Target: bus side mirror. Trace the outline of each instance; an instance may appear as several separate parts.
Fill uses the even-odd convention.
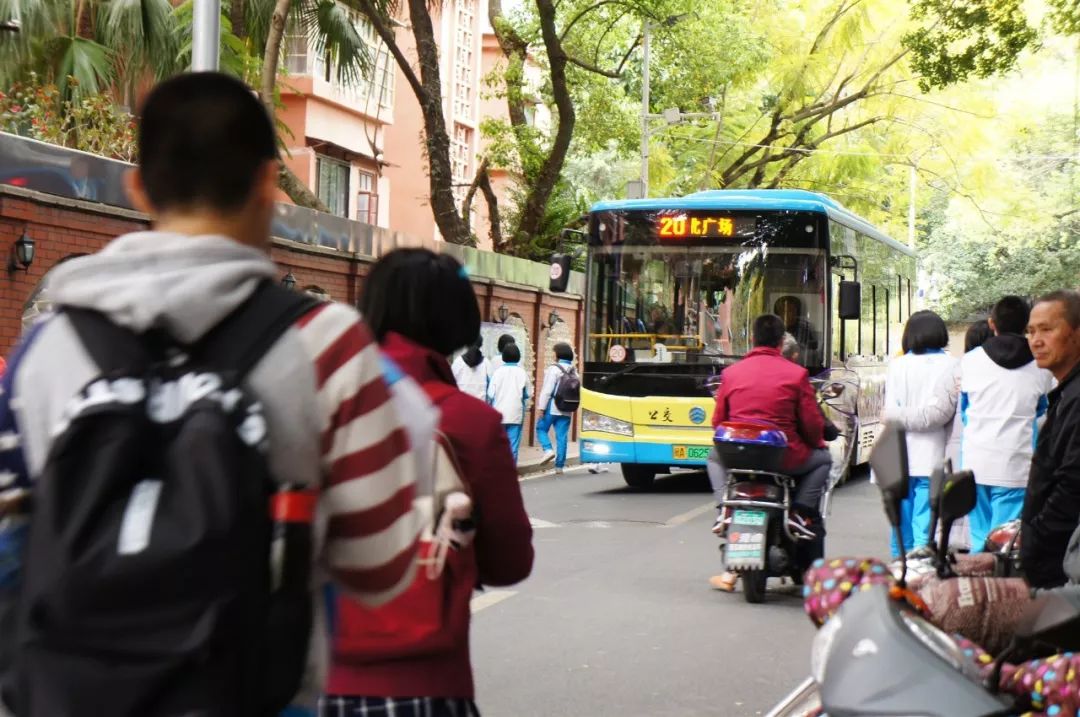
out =
[[[571,263],[572,257],[568,254],[553,254],[550,268],[550,277],[549,290],[554,293],[562,293],[566,291],[569,281],[571,269]]]
[[[861,309],[861,284],[856,281],[851,281],[841,280],[839,286],[838,317],[842,320],[856,320],[860,319]]]

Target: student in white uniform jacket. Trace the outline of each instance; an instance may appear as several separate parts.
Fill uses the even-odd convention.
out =
[[[988,533],[995,526],[1020,517],[1039,425],[1048,407],[1047,395],[1055,384],[1052,373],[1037,367],[1024,335],[1030,312],[1027,302],[1018,297],[1006,296],[996,303],[991,314],[990,325],[996,335],[962,358],[958,409],[962,426],[960,449],[960,466],[974,471],[978,494],[976,507],[971,516],[972,550],[981,551]]]
[[[1056,385],[1052,375],[1036,366],[1026,340],[1020,333],[1025,330],[1030,310],[1022,298],[1006,296],[995,305],[989,323],[995,335],[963,356],[954,376],[940,381],[933,400],[920,410],[905,413],[901,420],[909,430],[937,422],[955,410],[960,433],[955,467],[973,470],[977,485],[977,504],[970,516],[972,552],[981,552],[990,529],[1019,517],[1023,504],[1034,446],[1047,404],[1047,393]]]
[[[947,326],[938,315],[930,311],[918,311],[909,318],[902,337],[903,355],[890,361],[885,384],[885,417],[889,418],[927,406],[935,401],[939,386],[954,375],[957,360],[944,352],[949,340]],[[929,543],[930,506],[929,501],[929,477],[933,470],[943,464],[951,419],[950,414],[934,424],[924,426],[917,430],[908,429],[906,438],[910,478],[908,495],[902,503],[901,516],[901,530],[902,544],[898,544],[894,534],[891,539],[892,556],[898,557],[901,550],[905,553]]]
[[[451,369],[459,390],[482,401],[487,401],[487,390],[493,369],[490,362],[481,354],[482,338],[478,338],[475,343],[453,361]]]
[[[488,387],[488,399],[490,404],[502,414],[502,422],[507,434],[515,461],[517,459],[526,402],[531,395],[528,376],[524,369],[520,367],[521,353],[515,342],[510,342],[504,348],[502,354],[502,365],[494,371]]]
[[[554,459],[557,473],[561,473],[565,464],[572,413],[565,413],[558,408],[555,401],[555,393],[562,378],[574,371],[573,364],[574,353],[572,347],[563,341],[553,347],[556,363],[548,366],[545,372],[542,387],[538,395],[537,409],[543,412],[536,426],[536,433],[538,441],[545,452],[542,458],[542,464]],[[556,444],[553,450],[549,434],[551,427],[555,429]]]

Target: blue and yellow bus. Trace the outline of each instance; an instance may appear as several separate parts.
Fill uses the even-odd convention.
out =
[[[878,427],[886,360],[899,350],[903,324],[911,313],[916,266],[915,254],[827,196],[798,190],[724,190],[699,192],[682,198],[609,201],[594,205],[588,219],[587,290],[580,445],[582,462],[619,463],[627,485],[644,488],[673,467],[703,467],[711,444],[712,397],[720,372],[750,350],[750,327],[757,314],[778,313],[800,344],[800,361],[814,375],[828,368],[846,368],[858,376],[857,420],[848,434],[857,446],[834,446],[834,454],[845,457],[840,470],[865,460]]]

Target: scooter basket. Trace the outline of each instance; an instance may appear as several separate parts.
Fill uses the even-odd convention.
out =
[[[781,472],[787,448],[787,440],[785,434],[780,430],[759,424],[732,422],[724,422],[719,425],[714,435],[714,443],[725,469],[752,470],[771,472]]]

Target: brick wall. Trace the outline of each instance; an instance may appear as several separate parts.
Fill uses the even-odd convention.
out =
[[[63,258],[72,254],[96,252],[115,236],[147,227],[146,218],[138,213],[97,204],[47,195],[0,184],[0,252],[5,267],[13,244],[25,230],[35,242],[35,258],[28,271],[15,271],[0,278],[0,350],[6,355],[16,343],[22,329],[22,318],[26,303],[45,274]],[[576,297],[550,294],[537,288],[510,284],[477,276],[474,283],[483,321],[498,321],[498,307],[504,304],[527,331],[535,355],[534,380],[540,381],[545,367],[551,360],[548,319],[552,309],[557,310],[564,324],[557,325],[557,335],[581,336],[581,301]],[[354,305],[371,259],[331,250],[276,239],[270,255],[281,268],[281,276],[292,271],[299,290],[311,285],[320,287],[334,300]],[[534,444],[534,414],[527,423],[529,445]]]

